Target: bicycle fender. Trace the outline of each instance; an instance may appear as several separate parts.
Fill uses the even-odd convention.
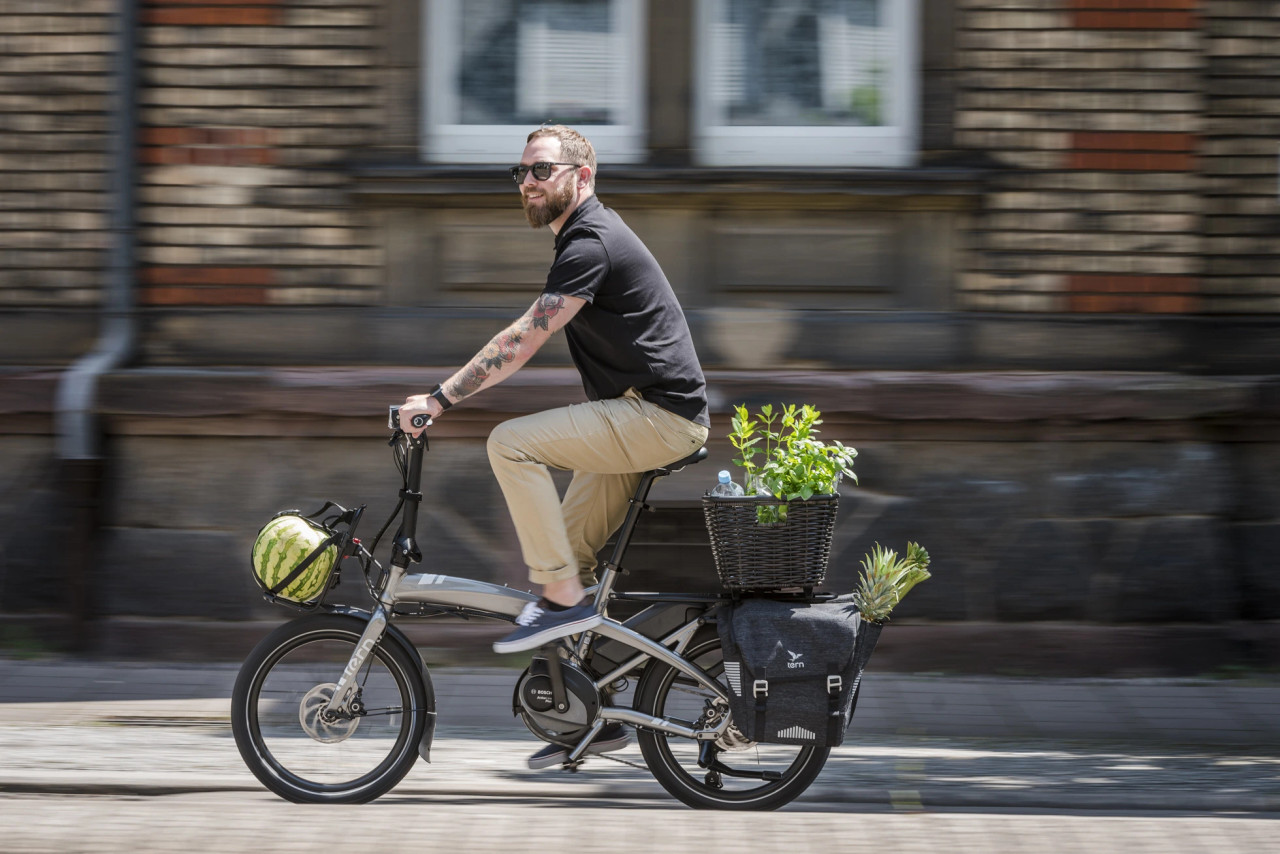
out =
[[[388,622],[385,628],[384,639],[397,644],[418,664],[425,690],[427,722],[418,749],[419,757],[430,763],[430,752],[437,720],[436,701],[433,684],[429,670],[413,642],[396,626]],[[336,605],[325,608],[333,613],[345,615],[367,622],[373,616],[370,611],[346,605]]]

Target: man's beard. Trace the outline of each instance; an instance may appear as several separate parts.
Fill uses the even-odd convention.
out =
[[[522,194],[522,206],[527,219],[531,227],[536,229],[550,224],[560,217],[569,207],[573,200],[573,195],[575,186],[573,181],[565,181],[559,188],[544,191],[542,205],[538,206],[531,205],[527,197]]]

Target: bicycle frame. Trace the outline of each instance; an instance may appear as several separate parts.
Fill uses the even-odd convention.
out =
[[[414,437],[398,432],[394,439],[408,444],[401,523],[393,542],[393,550],[387,577],[366,627],[325,709],[331,714],[343,714],[355,687],[355,679],[396,615],[396,606],[415,605],[431,614],[449,614],[513,621],[526,604],[538,598],[532,593],[477,580],[434,573],[409,573],[410,565],[422,561],[416,538],[422,464],[427,445],[425,435]],[[604,618],[600,625],[584,634],[571,646],[572,656],[585,661],[598,637],[613,640],[635,651],[635,655],[597,679],[594,686],[600,690],[653,659],[677,669],[727,704],[728,696],[718,682],[681,655],[696,632],[706,621],[706,612],[719,600],[715,597],[654,594],[629,594],[627,599],[701,607],[700,614],[656,641],[607,616],[607,607],[621,569],[622,560],[653,482],[672,470],[658,469],[645,473],[628,510],[609,561],[604,563],[599,584],[594,589],[596,610]],[[621,707],[605,707],[577,746],[569,753],[568,762],[577,762],[599,730],[610,720],[703,741],[721,738],[729,724],[724,716],[714,728],[697,729]]]

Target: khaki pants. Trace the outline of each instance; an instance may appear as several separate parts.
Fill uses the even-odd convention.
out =
[[[491,432],[487,446],[490,462],[505,497],[533,583],[540,584],[567,579],[578,573],[585,585],[593,584],[597,553],[622,522],[642,472],[675,462],[699,449],[706,441],[708,429],[643,400],[633,389],[622,397],[572,405],[506,421]],[[562,503],[547,467],[575,472]]]

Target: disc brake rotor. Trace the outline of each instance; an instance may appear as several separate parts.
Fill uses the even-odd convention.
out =
[[[359,723],[359,717],[327,717],[324,710],[337,687],[335,683],[323,683],[312,688],[302,699],[299,709],[299,717],[302,728],[310,738],[323,743],[337,743],[345,740],[353,734]]]

